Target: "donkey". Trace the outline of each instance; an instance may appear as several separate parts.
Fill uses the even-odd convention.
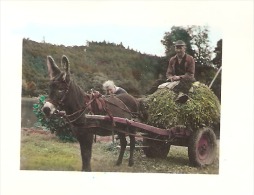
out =
[[[128,94],[123,94],[107,96],[102,96],[99,92],[89,93],[84,92],[75,82],[71,77],[70,70],[70,64],[68,59],[64,54],[61,60],[62,70],[58,67],[54,60],[51,56],[47,56],[47,66],[50,79],[48,97],[42,109],[42,110],[47,117],[57,113],[64,113],[65,117],[72,127],[72,130],[80,145],[82,161],[82,171],[92,171],[90,162],[91,160],[93,139],[94,135],[109,136],[107,135],[117,134],[120,140],[120,152],[115,165],[120,165],[122,162],[127,143],[126,139],[126,135],[129,135],[130,141],[130,152],[128,165],[132,167],[134,163],[133,156],[135,145],[135,127],[127,127],[112,121],[102,121],[89,119],[85,117],[86,114],[107,115],[112,119],[112,117],[118,117],[130,119],[138,116],[138,101],[132,96]]]

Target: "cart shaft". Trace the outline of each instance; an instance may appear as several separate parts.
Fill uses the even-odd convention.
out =
[[[110,121],[118,123],[124,124],[138,128],[142,129],[146,131],[160,135],[166,136],[170,136],[171,132],[169,130],[165,129],[158,128],[153,126],[142,123],[132,120],[126,118],[116,117],[112,117],[101,115],[90,115],[86,114],[85,117],[88,119],[101,120],[106,121]]]

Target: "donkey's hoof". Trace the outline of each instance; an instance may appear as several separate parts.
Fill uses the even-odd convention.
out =
[[[89,169],[83,169],[80,171],[85,172],[91,172],[93,170]]]
[[[133,161],[129,161],[128,166],[132,167],[134,164],[134,162]]]

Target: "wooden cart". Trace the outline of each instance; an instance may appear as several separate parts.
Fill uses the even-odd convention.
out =
[[[84,115],[88,119],[102,121],[112,121],[115,123],[120,123],[129,126],[136,127],[139,133],[135,134],[136,137],[142,137],[143,139],[144,152],[147,157],[156,158],[166,158],[169,152],[171,145],[179,146],[188,147],[188,153],[189,161],[190,165],[198,167],[211,164],[214,162],[216,156],[217,150],[217,143],[216,136],[213,130],[209,127],[204,127],[199,129],[193,130],[188,129],[183,126],[176,126],[169,129],[163,129],[159,128],[146,124],[133,120],[117,117],[112,117],[100,115]],[[111,131],[117,131],[121,132],[121,130],[112,128]]]

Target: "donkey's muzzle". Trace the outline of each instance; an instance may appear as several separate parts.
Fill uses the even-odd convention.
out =
[[[55,106],[51,103],[50,102],[46,102],[43,107],[42,110],[42,112],[47,116],[45,117],[50,117],[50,115],[54,114],[54,113],[56,110]]]

